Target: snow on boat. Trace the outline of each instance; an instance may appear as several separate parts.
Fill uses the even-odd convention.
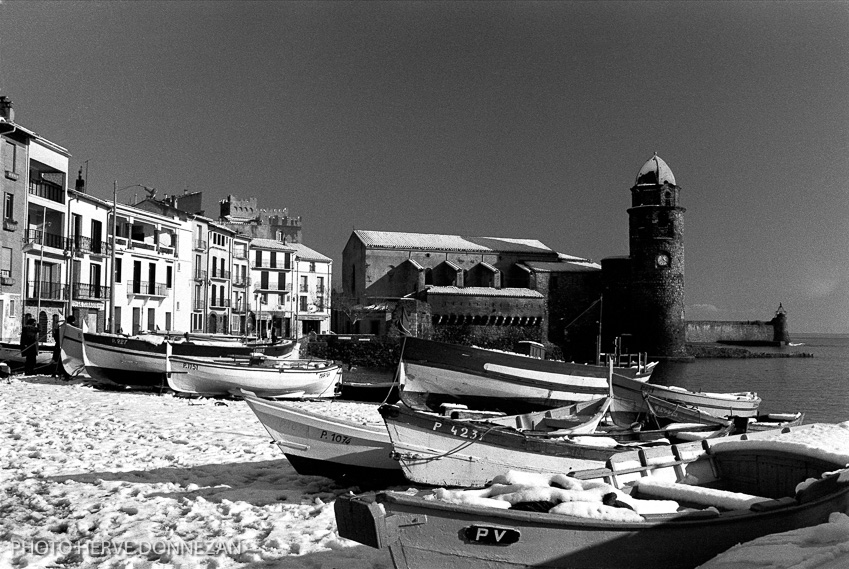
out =
[[[739,439],[714,444],[696,443],[617,454],[608,460],[605,468],[542,477],[510,472],[498,477],[491,486],[481,490],[388,491],[338,497],[334,505],[339,535],[375,548],[388,548],[396,569],[433,569],[459,567],[466,569],[517,568],[692,569],[741,542],[826,522],[833,511],[845,512],[849,506],[849,473],[846,469],[846,457],[781,440]]]
[[[608,437],[585,435],[592,432],[610,405],[610,398],[602,398],[561,409],[551,411],[562,418],[571,414],[571,427],[540,435],[526,433],[512,426],[523,423],[539,427],[533,418],[529,423],[523,418],[507,417],[490,420],[473,421],[413,410],[404,405],[382,405],[379,410],[384,419],[397,458],[406,477],[416,483],[432,485],[480,487],[507,469],[521,468],[540,473],[567,472],[583,469],[601,467],[611,455],[634,448]]]
[[[341,367],[328,360],[291,360],[280,358],[222,359],[212,359],[175,355],[168,357],[169,370],[167,377],[168,386],[174,391],[193,395],[210,396],[241,395],[243,391],[249,391],[260,397],[269,398],[300,398],[333,397],[341,374]]]
[[[413,409],[437,411],[442,403],[461,403],[475,409],[493,409],[511,413],[518,413],[565,406],[576,402],[593,400],[608,394],[608,366],[581,364],[540,359],[518,354],[457,345],[409,337],[405,337],[399,371],[402,385],[401,400]],[[614,390],[619,379],[627,379],[637,384],[648,381],[656,362],[630,367],[614,367]]]
[[[166,371],[166,346],[170,345],[173,355],[197,358],[242,357],[248,358],[252,353],[263,353],[269,356],[282,357],[291,353],[295,344],[291,341],[284,344],[253,346],[231,342],[219,342],[205,341],[201,343],[166,341],[164,336],[154,334],[130,337],[112,334],[98,334],[85,332],[84,336],[85,348],[84,353],[86,370],[91,378],[102,384],[146,388],[156,387],[161,388],[167,387],[165,375]]]
[[[281,402],[262,399],[250,394],[243,394],[244,399],[292,465],[299,474],[324,476],[346,483],[357,483],[361,485],[387,485],[404,481],[399,462],[391,458],[392,446],[384,424],[361,424],[304,410]]]

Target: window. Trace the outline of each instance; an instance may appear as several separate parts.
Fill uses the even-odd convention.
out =
[[[9,220],[13,220],[14,216],[14,194],[8,193],[4,193],[4,219]]]
[[[155,308],[149,308],[147,312],[148,326],[148,330],[153,331],[157,329],[155,322]]]
[[[170,289],[171,287],[172,289],[173,267],[171,266],[167,266],[166,269],[166,287]]]
[[[278,272],[278,290],[282,291],[286,290],[286,285],[285,278],[286,274],[282,272]]]
[[[270,265],[269,263],[270,268],[275,268],[277,267],[276,262],[276,252],[271,251],[270,256]]]
[[[306,296],[303,296],[299,297],[299,310],[302,312],[306,312],[308,309],[307,297]]]
[[[256,251],[255,260],[255,267],[262,267],[262,251],[258,250]]]
[[[315,272],[316,270],[316,263],[314,262],[310,262],[309,265],[309,272]]]
[[[196,278],[200,278],[202,274],[201,261],[201,257],[200,255],[196,255],[195,260],[195,269],[196,267],[195,276]]]
[[[217,273],[217,258],[213,257],[212,258],[212,272],[211,276],[214,277],[218,276]]]
[[[299,292],[305,293],[310,291],[309,290],[308,281],[308,277],[306,276],[301,276],[300,279],[300,285]]]
[[[172,316],[171,312],[165,312],[165,329],[169,331],[172,329],[171,327],[172,321],[171,323]]]
[[[3,247],[2,250],[2,254],[0,257],[0,275],[7,277],[11,276],[12,262],[12,255],[13,251],[11,248]]]
[[[317,277],[317,282],[316,291],[319,295],[324,293],[324,277]]]
[[[12,142],[7,140],[6,143],[6,153],[7,158],[6,163],[6,170],[11,173],[17,173],[17,145]]]
[[[118,257],[115,261],[115,268],[114,266],[115,274],[115,278],[117,282],[121,282],[122,278],[121,276],[122,274],[122,259]]]

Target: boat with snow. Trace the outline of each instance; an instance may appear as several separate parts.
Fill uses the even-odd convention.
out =
[[[232,395],[241,395],[244,390],[264,398],[314,398],[335,396],[336,388],[341,375],[341,366],[329,360],[295,360],[260,356],[247,359],[237,358],[204,358],[179,355],[168,355],[167,385],[175,392],[196,396],[217,397]]]
[[[404,405],[381,405],[379,411],[385,422],[393,448],[393,456],[399,461],[405,476],[413,482],[430,485],[480,487],[505,470],[519,468],[540,473],[566,473],[582,469],[600,467],[613,455],[641,446],[668,445],[659,435],[642,440],[633,430],[623,429],[611,434],[599,428],[599,423],[615,402],[611,397],[606,397],[544,412],[515,416],[476,419],[462,418],[452,411],[455,417],[414,410]],[[727,434],[731,428],[730,421],[723,425],[704,426],[706,436]],[[687,429],[695,429],[703,425],[688,425]]]
[[[247,393],[242,395],[244,399],[297,472],[304,475],[317,475],[331,478],[346,484],[353,483],[372,486],[387,485],[402,482],[404,478],[399,462],[391,458],[392,446],[383,422],[372,424],[362,424],[305,410],[283,402],[266,400]],[[380,421],[375,407],[374,416]]]
[[[465,569],[518,568],[692,569],[739,543],[772,534],[825,523],[831,513],[849,509],[849,478],[845,457],[795,443],[757,439],[758,432],[746,441],[740,437],[648,449],[611,456],[604,468],[531,478],[508,471],[482,490],[425,490],[405,492],[386,491],[338,497],[334,506],[339,535],[372,547],[388,549],[396,569],[434,569],[460,567]]]
[[[274,357],[284,357],[292,353],[295,343],[288,341],[277,344],[251,345],[227,341],[171,341],[160,335],[151,334],[128,337],[114,334],[98,334],[86,332],[84,336],[84,354],[86,371],[91,378],[101,384],[111,386],[147,388],[166,388],[166,347],[170,346],[173,355],[200,358],[243,357],[247,359],[253,354],[259,353]]]

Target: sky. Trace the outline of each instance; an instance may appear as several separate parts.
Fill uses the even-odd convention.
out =
[[[201,191],[207,216],[218,216],[218,202],[227,196],[256,197],[261,208],[286,208],[303,222],[303,243],[333,259],[336,278],[341,274],[342,250],[354,229],[537,239],[559,252],[594,259],[627,255],[629,192],[642,165],[657,152],[675,174],[684,208],[686,319],[769,320],[781,302],[788,313],[790,332],[849,333],[849,2],[224,2],[51,2],[3,0],[0,4],[0,93],[13,99],[17,123],[70,150],[72,175],[82,166],[90,193],[111,200],[113,184],[154,186],[159,195]]]

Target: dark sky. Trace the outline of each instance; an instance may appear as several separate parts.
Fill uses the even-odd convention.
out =
[[[335,259],[335,274],[341,274],[341,254],[353,228],[537,239],[560,252],[593,258],[626,255],[629,191],[642,164],[657,151],[675,173],[685,208],[687,319],[768,320],[783,302],[793,331],[849,333],[849,2],[145,2],[40,2],[7,0],[0,5],[0,92],[15,101],[16,121],[70,150],[72,174],[88,160],[89,193],[111,199],[112,185],[146,184],[165,194],[203,190],[205,211],[214,218],[224,196],[257,197],[262,208],[285,208],[303,218],[305,244]]]

